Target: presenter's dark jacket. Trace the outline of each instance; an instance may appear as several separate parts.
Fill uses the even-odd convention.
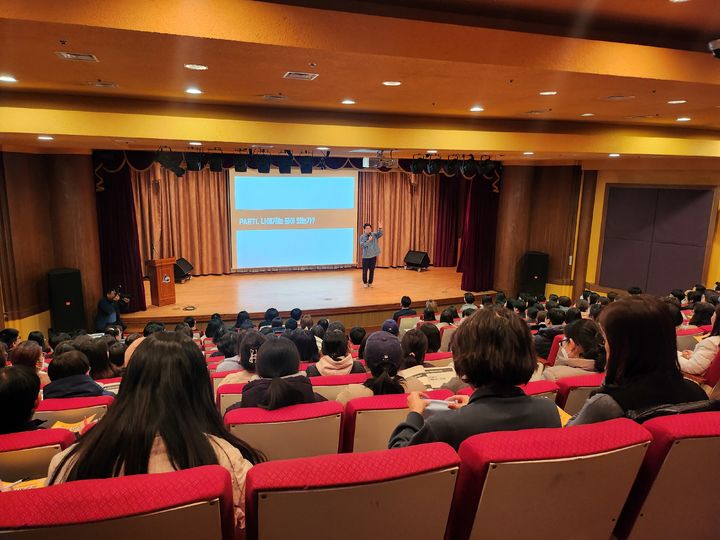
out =
[[[272,378],[260,378],[247,383],[243,389],[241,402],[235,404],[226,409],[229,411],[237,408],[258,407],[263,402],[272,381]],[[318,394],[314,393],[312,385],[309,379],[303,375],[294,375],[296,376],[284,377],[285,382],[289,384],[293,389],[297,391],[297,402],[292,404],[312,403],[320,401],[326,401],[326,398]]]
[[[120,324],[120,313],[118,303],[110,301],[106,298],[102,298],[98,303],[98,310],[95,322],[95,330],[102,332],[109,325],[116,324]]]
[[[392,434],[389,443],[389,448],[394,448],[433,442],[444,442],[451,445],[457,450],[462,442],[471,436],[487,432],[520,430],[525,429],[562,427],[556,405],[549,399],[527,396],[518,386],[500,387],[480,387],[473,393],[468,404],[460,409],[436,413],[426,419],[416,412],[410,412],[405,422],[399,425]]]

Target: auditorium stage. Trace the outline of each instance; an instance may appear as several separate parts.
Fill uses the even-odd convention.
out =
[[[314,271],[276,272],[195,277],[185,283],[176,285],[176,304],[160,307],[150,305],[149,281],[144,282],[148,310],[122,316],[130,331],[136,331],[153,319],[175,324],[187,316],[194,316],[198,321],[206,322],[214,312],[220,313],[226,321],[234,321],[239,310],[247,310],[255,322],[260,319],[268,307],[276,307],[285,318],[293,307],[299,307],[316,318],[322,316],[343,321],[347,326],[360,325],[370,329],[380,326],[383,320],[399,308],[400,297],[405,294],[412,298],[414,307],[421,308],[427,299],[435,299],[441,307],[453,304],[459,307],[462,303],[461,276],[454,268],[432,268],[422,272],[381,267],[376,270],[374,287],[363,288],[360,269]]]

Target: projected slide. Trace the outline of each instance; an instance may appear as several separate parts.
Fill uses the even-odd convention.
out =
[[[354,265],[356,255],[357,197],[357,174],[353,172],[340,175],[278,175],[230,174],[230,224],[233,270],[344,265]]]

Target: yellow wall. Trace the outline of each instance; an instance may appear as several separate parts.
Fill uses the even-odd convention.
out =
[[[588,260],[587,282],[596,283],[598,270],[597,266],[599,257],[600,242],[604,205],[605,190],[607,185],[613,183],[644,185],[703,185],[720,187],[720,171],[704,170],[687,171],[673,170],[613,170],[599,171],[595,197],[593,219],[590,241],[590,248]],[[720,280],[720,220],[716,210],[716,222],[708,271],[706,278],[706,284],[714,285],[714,282]]]
[[[51,323],[49,311],[44,311],[19,320],[10,320],[5,322],[5,327],[15,328],[19,330],[21,339],[25,340],[31,331],[39,330],[43,332],[47,338]]]
[[[555,294],[559,296],[567,296],[572,298],[572,293],[573,285],[562,285],[551,283],[546,283],[545,293],[546,299],[551,294]]]

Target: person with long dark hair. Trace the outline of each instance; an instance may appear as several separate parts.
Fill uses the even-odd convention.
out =
[[[685,403],[707,399],[705,392],[694,382],[684,379],[679,369],[677,356],[675,328],[669,311],[663,301],[649,295],[637,294],[612,302],[601,314],[599,321],[606,338],[607,365],[605,381],[595,395],[588,399],[578,414],[568,424],[587,424],[625,416],[628,411],[637,411],[660,405]]]
[[[258,352],[260,347],[266,340],[266,336],[256,330],[250,330],[243,335],[242,339],[238,342],[236,359],[231,366],[233,372],[228,375],[221,381],[220,385],[229,384],[242,384],[258,378],[256,366]],[[223,363],[216,368],[216,372],[218,372]]]
[[[401,345],[403,353],[403,364],[402,369],[407,369],[416,366],[423,366],[426,353],[428,349],[428,340],[425,334],[418,329],[414,328],[407,331],[401,339]]]
[[[605,341],[600,328],[592,319],[580,319],[572,322],[564,327],[565,338],[563,341],[554,365],[545,368],[542,374],[545,379],[553,381],[563,378],[604,372],[606,365]]]
[[[419,326],[419,330],[427,337],[428,343],[427,353],[434,353],[439,351],[441,344],[441,337],[440,332],[438,328],[435,324],[431,323],[425,323]]]
[[[244,528],[244,507],[245,477],[251,466],[263,460],[262,455],[227,430],[216,408],[210,378],[202,353],[193,341],[177,332],[155,333],[146,338],[138,347],[127,370],[117,398],[96,426],[81,436],[80,441],[54,457],[49,467],[48,485],[77,480],[108,478],[127,475],[167,472],[218,463],[230,472],[237,527]]]
[[[118,376],[118,371],[110,361],[108,345],[103,339],[97,339],[77,339],[75,345],[78,350],[85,354],[90,364],[90,370],[89,374],[92,379],[97,380],[111,378]]]
[[[286,337],[293,341],[299,352],[301,362],[317,362],[319,358],[320,354],[315,336],[308,330],[297,328],[286,334]]]
[[[314,393],[311,383],[307,376],[299,372],[300,357],[297,349],[293,342],[285,337],[268,336],[266,341],[260,346],[257,353],[256,370],[259,378],[250,381],[243,389],[241,402],[232,405],[227,411],[240,407],[257,407],[272,410],[292,405],[325,401],[324,397]]]
[[[717,355],[720,347],[720,306],[718,306],[711,318],[712,329],[708,335],[698,343],[692,351],[686,350],[678,353],[678,359],[680,370],[686,373],[697,375],[701,375],[705,373]]]
[[[243,330],[248,330],[254,328],[252,321],[248,312],[242,309],[237,315],[235,326],[236,329]]]
[[[306,371],[308,377],[319,376],[347,375],[353,373],[365,373],[365,367],[359,362],[354,360],[351,354],[347,335],[339,329],[329,329],[325,336],[322,346],[322,355],[316,363],[308,367]]]

